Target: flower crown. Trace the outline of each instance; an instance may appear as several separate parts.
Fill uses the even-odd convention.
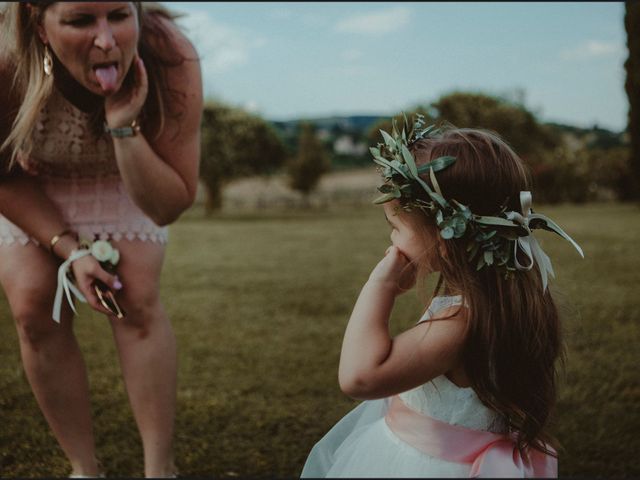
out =
[[[447,168],[457,161],[453,156],[442,156],[418,167],[408,147],[417,141],[426,138],[436,138],[442,131],[434,125],[425,126],[424,116],[417,114],[410,132],[407,118],[403,114],[404,126],[399,134],[394,118],[391,135],[380,129],[384,142],[369,149],[385,181],[378,189],[382,194],[373,203],[381,204],[398,199],[405,210],[419,209],[434,219],[443,239],[467,238],[468,261],[474,263],[478,271],[486,266],[492,266],[501,270],[507,275],[519,270],[530,270],[537,263],[542,277],[543,291],[547,289],[548,275],[554,276],[551,262],[531,232],[535,229],[542,229],[556,233],[571,243],[584,259],[584,254],[579,245],[554,222],[542,214],[533,213],[531,206],[532,197],[530,192],[520,191],[521,212],[509,211],[503,206],[495,216],[483,216],[474,214],[469,208],[454,199],[446,200],[434,174]],[[520,263],[517,255],[520,251],[528,260],[525,264]],[[420,176],[428,173],[433,189]]]

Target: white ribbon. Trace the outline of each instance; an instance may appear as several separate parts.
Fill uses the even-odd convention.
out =
[[[73,293],[78,300],[86,303],[87,300],[74,284],[67,278],[67,273],[73,261],[88,255],[91,255],[89,249],[73,250],[69,257],[60,266],[58,270],[58,283],[54,301],[52,317],[55,322],[60,323],[60,318],[62,305],[63,291],[70,306],[74,313],[77,313],[71,294]]]
[[[536,238],[534,237],[529,225],[532,220],[539,220],[545,223],[545,228],[556,233],[569,241],[580,254],[584,258],[583,252],[579,245],[556,224],[544,215],[532,213],[531,207],[532,203],[532,194],[528,191],[520,191],[520,201],[522,209],[522,214],[512,211],[507,213],[507,218],[512,221],[524,227],[529,233],[527,236],[519,237],[514,245],[514,259],[515,265],[518,270],[529,270],[533,267],[534,263],[538,264],[543,286],[543,292],[546,291],[548,283],[548,276],[555,278],[554,272],[549,258],[542,249]],[[528,264],[524,265],[519,262],[517,253],[519,249],[529,260]]]

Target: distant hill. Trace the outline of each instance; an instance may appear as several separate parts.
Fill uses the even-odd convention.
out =
[[[351,115],[347,116],[337,116],[293,119],[282,121],[269,120],[269,121],[282,135],[289,144],[293,141],[297,133],[297,127],[300,122],[310,122],[317,128],[322,138],[328,143],[345,134],[351,136],[355,141],[364,140],[370,128],[381,119],[387,119],[389,115]],[[579,145],[588,148],[610,148],[626,144],[628,140],[625,132],[616,132],[595,126],[590,128],[583,128],[555,122],[544,123],[555,130],[573,146]]]
[[[627,132],[616,132],[602,128],[596,125],[590,128],[582,128],[569,125],[552,122],[545,123],[557,131],[565,140],[570,147],[581,147],[589,149],[595,148],[602,149],[607,149],[627,145],[629,140]]]
[[[374,124],[381,119],[387,118],[387,115],[352,115],[348,116],[339,116],[308,118],[304,118],[281,121],[270,120],[270,123],[280,130],[288,132],[296,130],[297,126],[300,122],[308,122],[313,124],[318,129],[333,131],[344,131],[364,133]]]
[[[331,156],[333,168],[338,169],[351,168],[369,165],[370,161],[368,132],[380,119],[387,119],[388,115],[350,115],[295,119],[280,121],[270,121],[288,149],[292,153],[296,151],[298,138],[298,125],[302,122],[309,122],[314,125],[318,136]],[[596,126],[589,128],[583,128],[555,122],[547,122],[546,125],[555,130],[567,148],[572,151],[578,151],[584,149],[590,150],[594,149],[603,150],[624,146],[629,144],[628,134],[624,132],[615,132]]]

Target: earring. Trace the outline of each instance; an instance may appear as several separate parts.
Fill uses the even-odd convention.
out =
[[[45,45],[44,48],[44,56],[43,63],[44,73],[48,76],[52,75],[53,71],[53,61],[51,53],[47,45]]]

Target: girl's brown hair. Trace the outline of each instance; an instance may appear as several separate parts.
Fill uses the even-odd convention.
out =
[[[554,445],[556,441],[545,432],[556,397],[556,362],[563,354],[558,310],[548,290],[543,293],[539,271],[535,267],[529,271],[519,271],[509,277],[489,266],[476,271],[476,266],[467,260],[466,239],[443,240],[438,236],[434,220],[414,209],[408,216],[411,223],[429,239],[437,238],[441,255],[437,260],[440,277],[434,296],[445,285],[448,292],[463,295],[466,307],[466,337],[462,355],[463,366],[475,391],[484,404],[503,415],[517,435],[519,449],[528,446],[550,453],[545,445]],[[450,126],[442,129],[442,136],[418,140],[410,148],[419,166],[438,157],[448,155],[456,157],[455,164],[437,173],[437,180],[446,200],[454,199],[470,208],[475,215],[496,215],[505,204],[508,210],[520,211],[519,191],[529,190],[528,174],[522,161],[505,142],[492,132],[476,129],[457,129]],[[424,276],[433,261],[426,255],[417,267]],[[423,180],[430,182],[427,174]]]
[[[12,95],[18,98],[19,107],[9,134],[0,147],[0,151],[11,147],[11,165],[20,151],[27,155],[31,148],[30,139],[37,117],[53,90],[53,76],[46,76],[43,71],[44,47],[37,34],[37,24],[41,22],[47,8],[54,2],[48,1],[32,2],[10,2],[0,14],[0,43],[5,50],[2,62],[7,62],[14,71]],[[166,69],[181,65],[186,59],[178,50],[173,41],[174,37],[165,23],[179,17],[155,2],[133,2],[137,13],[140,30],[138,51],[145,64],[149,80],[149,91],[142,115],[144,130],[156,137],[163,131],[167,118],[178,118],[181,113],[180,108],[182,93],[167,83]],[[104,111],[97,111],[93,117],[92,127],[95,133],[101,133]]]

